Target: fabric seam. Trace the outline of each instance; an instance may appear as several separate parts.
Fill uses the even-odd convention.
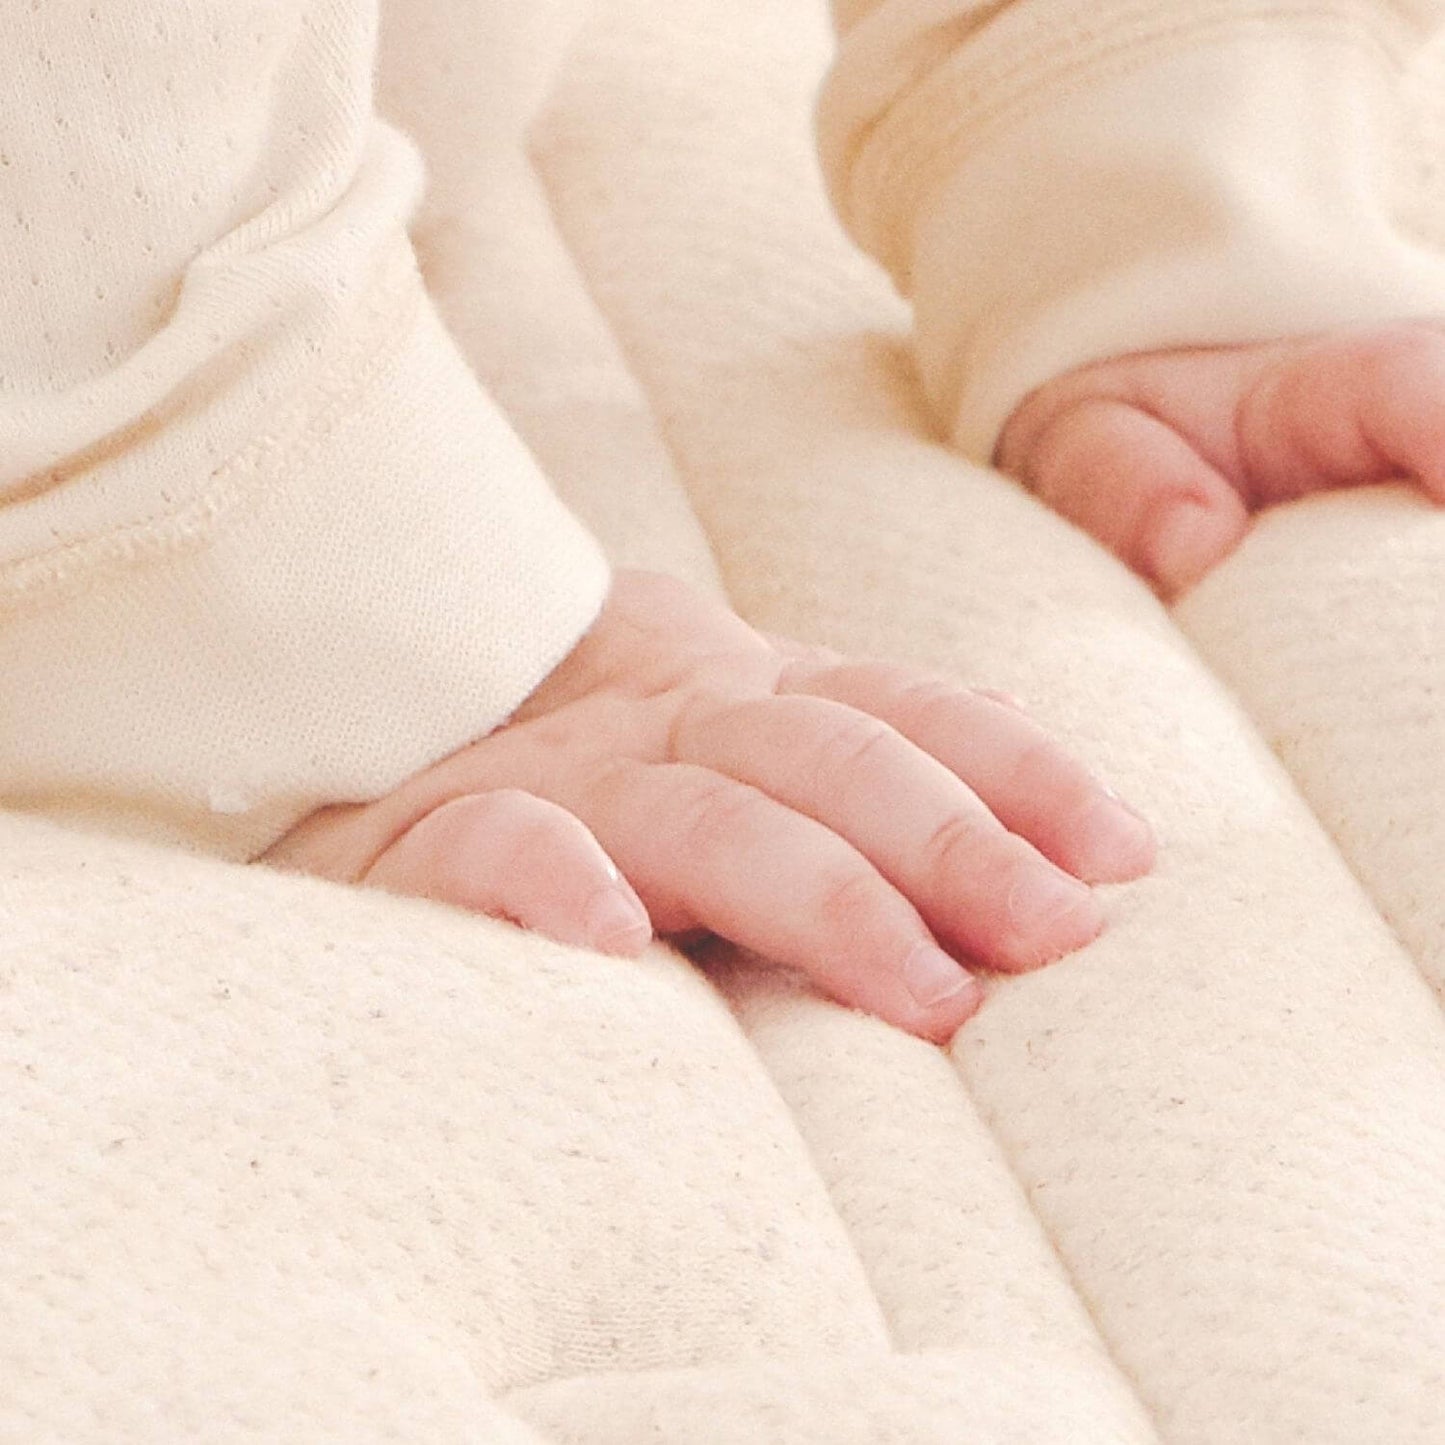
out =
[[[1324,17],[1294,5],[1270,4],[1238,14],[1199,17],[1163,25],[1143,33],[1100,38],[1085,56],[1070,52],[1080,37],[1056,38],[996,67],[958,56],[872,123],[854,149],[855,162],[846,187],[851,223],[906,294],[910,284],[913,225],[927,197],[964,160],[992,138],[1003,124],[1046,109],[1049,104],[1074,96],[1101,81],[1116,80],[1140,70],[1161,47],[1172,46],[1171,54],[1200,49],[1229,35],[1256,32],[1269,21],[1287,22],[1296,34],[1375,51],[1390,71],[1404,70],[1404,47],[1392,39],[1390,27],[1349,10]],[[894,228],[870,226],[857,199],[864,181],[873,181],[872,216],[905,216],[907,224]],[[938,125],[937,137],[924,146],[917,139]],[[883,232],[902,236],[901,244],[887,245]],[[1149,7],[1142,7],[1133,18],[1143,18]],[[932,117],[947,116],[941,127]]]
[[[380,262],[365,313],[334,358],[291,404],[280,411],[273,423],[212,470],[206,482],[176,503],[99,534],[71,541],[0,567],[0,613],[26,611],[67,600],[96,578],[191,549],[213,535],[228,517],[279,479],[283,464],[308,459],[339,420],[355,408],[370,385],[394,360],[408,342],[423,298],[408,243],[391,250]]]

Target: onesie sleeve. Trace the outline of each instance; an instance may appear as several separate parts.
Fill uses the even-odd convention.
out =
[[[415,147],[372,112],[376,0],[108,0],[6,5],[0,113],[0,805],[239,860],[252,859],[320,804],[367,800],[504,721],[596,618],[610,579],[598,547],[560,504],[461,356],[426,295],[406,231],[424,182]]]
[[[939,422],[967,455],[986,463],[1009,414],[1031,389],[1084,363],[1134,351],[1180,345],[1240,343],[1358,323],[1445,312],[1445,259],[1407,234],[1395,220],[1393,147],[1402,75],[1445,23],[1439,0],[833,0],[841,44],[819,106],[820,144],[833,200],[854,237],[882,263],[914,305],[920,368]]]

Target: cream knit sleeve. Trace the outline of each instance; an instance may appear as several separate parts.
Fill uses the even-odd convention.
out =
[[[1350,323],[1445,312],[1445,260],[1404,234],[1392,217],[1392,147],[1403,71],[1445,20],[1439,0],[833,0],[842,45],[819,106],[821,146],[834,200],[856,239],[883,262],[915,307],[921,370],[942,423],[965,453],[986,462],[1010,411],[1036,385],[1087,361],[1147,348],[1249,341]]]
[[[372,114],[375,0],[48,0],[4,5],[0,77],[0,806],[47,811],[91,827],[249,859],[320,803],[369,799],[503,721],[595,618],[609,579],[597,547],[558,502],[459,354],[425,295],[405,230],[424,181],[414,146]]]

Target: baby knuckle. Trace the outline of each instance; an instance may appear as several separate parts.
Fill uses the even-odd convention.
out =
[[[955,875],[963,869],[976,870],[1000,835],[1002,827],[990,818],[963,812],[953,812],[937,825],[923,845],[925,865],[930,873],[941,876]]]
[[[1131,408],[1113,396],[1089,393],[1076,396],[1057,411],[1035,439],[1032,451],[1031,477],[1038,486],[1044,486],[1061,471],[1069,471],[1116,449],[1129,427]]]
[[[1022,746],[1008,772],[1007,785],[1011,792],[1033,796],[1046,796],[1054,807],[1064,811],[1087,800],[1092,790],[1087,776],[1052,739],[1041,735]]]
[[[868,918],[880,908],[882,886],[877,876],[865,866],[852,866],[832,871],[821,879],[818,892],[818,915],[829,930],[848,937],[856,934]]]
[[[463,794],[449,799],[430,810],[412,826],[412,831],[424,828],[429,836],[446,848],[453,848],[468,835],[495,823],[498,811],[496,794],[485,793],[481,794]]]
[[[970,703],[975,695],[957,683],[945,679],[923,676],[910,681],[901,688],[899,694],[900,714],[905,728],[925,730],[935,721],[939,712],[954,713],[962,703]]]
[[[747,786],[728,779],[721,778],[697,785],[682,812],[679,845],[686,852],[705,853],[715,850],[726,837],[750,830],[769,806],[762,794]]]
[[[485,820],[495,826],[509,826],[522,819],[536,816],[538,798],[522,789],[509,787],[486,792],[461,795],[446,806],[457,810],[464,816],[473,820]]]
[[[839,776],[844,778],[867,769],[880,753],[887,752],[895,736],[886,724],[862,714],[837,722],[818,749],[816,760],[816,771],[819,785],[832,785]]]
[[[725,720],[736,699],[718,689],[700,685],[690,689],[676,705],[668,725],[662,754],[668,762],[683,762],[697,754],[709,727]]]
[[[501,790],[460,795],[439,806],[429,815],[432,829],[454,845],[478,834],[493,836],[505,834],[515,843],[520,836],[536,827],[539,802],[535,797],[517,789]]]
[[[509,833],[509,865],[525,871],[530,867],[543,868],[561,857],[575,858],[577,844],[582,843],[586,830],[573,816],[558,810],[539,811],[528,818],[519,818]]]
[[[566,809],[519,789],[509,788],[452,800],[455,843],[483,841],[489,845],[484,855],[504,858],[506,867],[524,871],[551,863],[561,851],[590,837],[585,825]],[[468,857],[476,857],[476,848],[468,850]]]

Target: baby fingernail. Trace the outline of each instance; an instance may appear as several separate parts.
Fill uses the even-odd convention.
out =
[[[618,954],[635,954],[651,937],[650,921],[640,902],[617,886],[600,889],[588,906],[585,922],[586,937],[590,946],[602,952]]]
[[[966,990],[977,982],[955,960],[941,950],[931,945],[920,944],[907,956],[902,968],[902,975],[909,992],[920,1007],[931,1007]]]

